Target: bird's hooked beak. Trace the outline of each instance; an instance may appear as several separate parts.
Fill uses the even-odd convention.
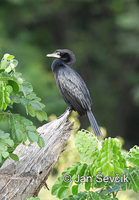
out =
[[[48,57],[51,57],[60,58],[60,54],[59,56],[58,52],[53,52],[55,53],[45,55]]]

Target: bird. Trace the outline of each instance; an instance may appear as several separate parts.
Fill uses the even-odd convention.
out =
[[[88,114],[87,115],[93,130],[96,136],[102,137],[102,134],[95,118],[92,112],[92,102],[89,91],[82,77],[71,67],[75,64],[76,60],[74,53],[71,50],[67,49],[59,49],[50,54],[48,54],[45,56],[55,58],[51,66],[52,71],[53,71],[57,86],[64,100],[68,106],[68,110],[72,111],[73,110],[78,112],[80,116]]]

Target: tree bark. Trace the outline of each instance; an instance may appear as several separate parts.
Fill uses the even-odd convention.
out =
[[[63,151],[68,139],[69,138],[73,123],[69,122],[68,119],[70,112],[71,111],[67,110],[62,117],[53,121],[42,126],[37,129],[40,134],[43,138],[45,142],[45,147],[39,149],[38,144],[34,143],[30,146],[21,144],[15,149],[14,153],[18,155],[20,160],[16,162],[10,159],[7,159],[0,170],[0,200],[25,200],[30,197],[37,196],[39,192],[43,185],[45,185],[47,179],[51,171],[55,165],[58,160],[61,153]]]

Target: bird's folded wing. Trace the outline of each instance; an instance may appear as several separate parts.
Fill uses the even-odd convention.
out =
[[[57,84],[64,99],[67,103],[72,105],[74,109],[78,111],[78,112],[82,110],[82,109],[87,110],[91,108],[91,104],[92,104],[89,92],[86,86],[86,85],[83,80],[78,73],[74,71],[74,70],[70,68],[71,69],[65,70],[61,70],[58,76]]]

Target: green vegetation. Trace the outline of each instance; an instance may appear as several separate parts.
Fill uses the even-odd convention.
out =
[[[9,127],[9,133],[6,133],[2,130],[0,130],[0,165],[7,158],[9,157],[16,161],[19,160],[18,156],[12,153],[17,146],[21,143],[25,144],[28,138],[30,143],[37,142],[40,147],[44,147],[44,141],[37,131],[36,128],[30,120],[24,117],[19,114],[13,113],[13,108],[14,104],[22,104],[25,108],[26,113],[33,117],[37,117],[39,121],[47,120],[47,115],[43,110],[44,104],[40,103],[41,99],[37,97],[33,90],[32,85],[23,78],[21,73],[16,72],[16,68],[19,62],[14,58],[14,56],[9,54],[5,54],[2,59],[0,65],[0,121],[6,121]]]
[[[20,142],[24,142],[26,137],[30,141],[37,141],[38,136],[35,127],[39,127],[41,122],[47,115],[41,112],[46,110],[50,120],[53,115],[60,116],[65,110],[66,106],[57,89],[51,69],[52,60],[47,59],[45,55],[52,52],[56,49],[63,48],[71,49],[76,55],[76,62],[74,67],[84,79],[90,91],[93,103],[92,109],[99,125],[103,127],[106,131],[108,136],[113,137],[120,136],[124,142],[124,149],[129,149],[138,143],[139,125],[139,75],[138,71],[139,61],[139,25],[138,21],[139,15],[139,1],[135,0],[131,1],[127,0],[107,0],[103,1],[97,0],[55,0],[51,1],[47,0],[0,0],[0,57],[7,52],[15,55],[20,63],[16,69],[17,62],[14,58],[10,56],[7,63],[6,54],[1,64],[0,79],[0,147],[0,157],[3,161],[9,156],[18,161],[18,156],[12,154],[13,151]],[[55,168],[57,174],[73,164],[78,157],[75,152],[73,143],[74,139],[72,136],[71,146],[64,152]],[[96,152],[100,154],[96,162],[101,163],[101,158],[103,157],[100,152],[102,148],[107,148],[107,143],[105,147],[90,136],[88,136],[94,145],[86,151],[84,148],[76,147],[80,153],[80,157],[88,166],[91,161],[92,152],[99,143],[98,151]],[[132,148],[128,153],[122,151],[122,155],[118,155],[118,164],[122,156],[127,162],[131,163],[131,167],[135,166],[136,148]],[[79,119],[81,123],[81,128],[87,129],[88,125],[88,121],[85,117]],[[17,130],[24,128],[25,132],[15,131],[13,125],[13,119],[18,121],[16,122]],[[42,100],[44,107],[32,90],[32,85],[35,92]],[[41,196],[44,200],[52,198],[46,195]],[[129,196],[128,190],[125,199],[134,198]],[[23,93],[21,86],[23,86],[28,94]],[[2,77],[11,79],[5,81],[1,79]],[[114,143],[110,143],[111,149]],[[83,141],[86,143],[86,136]],[[26,120],[26,125],[22,122]],[[114,139],[115,146],[117,140]],[[51,181],[55,178],[51,176]],[[115,157],[115,151],[112,151]],[[6,68],[5,61],[8,65]],[[42,144],[44,142],[40,139]]]
[[[122,151],[121,144],[119,140],[115,138],[107,138],[101,142],[94,136],[87,131],[81,130],[76,135],[75,142],[76,148],[80,155],[82,162],[78,162],[72,166],[67,168],[56,181],[52,188],[52,195],[56,195],[59,199],[70,200],[89,200],[93,199],[100,200],[105,199],[109,200],[111,199],[116,200],[118,191],[126,190],[131,189],[135,192],[139,192],[139,147],[135,146],[128,152]]]

